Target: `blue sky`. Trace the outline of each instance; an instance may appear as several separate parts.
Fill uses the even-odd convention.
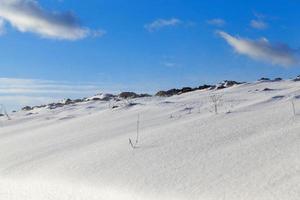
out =
[[[91,0],[85,1],[63,0],[4,0],[0,5],[0,63],[1,77],[0,99],[23,98],[22,103],[10,103],[16,105],[30,104],[59,99],[66,95],[70,97],[89,95],[95,92],[108,91],[115,92],[130,90],[141,92],[152,92],[173,87],[192,86],[197,86],[204,83],[214,83],[226,79],[245,81],[255,80],[261,77],[281,77],[286,78],[295,77],[299,72],[299,49],[300,45],[299,12],[300,3],[292,0],[238,1],[212,0],[208,1],[180,0],[157,0],[153,1],[145,0]],[[59,93],[56,90],[58,86],[73,86],[76,92]],[[48,86],[51,81],[52,92],[43,93],[44,85]],[[14,88],[10,92],[6,92],[6,88]],[[27,90],[16,90],[21,86]]]

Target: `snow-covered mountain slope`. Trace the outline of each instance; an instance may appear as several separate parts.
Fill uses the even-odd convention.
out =
[[[300,98],[300,82],[282,81],[245,84],[217,91],[197,91],[167,98],[155,97],[141,98],[129,101],[111,102],[92,101],[69,105],[52,110],[42,108],[31,111],[21,111],[11,115],[12,120],[6,120],[1,116],[0,137],[0,200],[112,200],[141,199],[184,200],[188,199],[211,200],[298,200],[300,196]],[[219,114],[214,114],[214,108],[210,100],[212,95],[222,95],[222,101],[218,104]],[[134,143],[136,139],[138,114],[139,116],[139,142],[134,150],[129,144],[129,137]],[[293,101],[297,115],[293,114]],[[115,104],[118,108],[112,109]]]

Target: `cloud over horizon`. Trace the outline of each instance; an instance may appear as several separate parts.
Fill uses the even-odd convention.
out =
[[[285,44],[276,44],[270,43],[267,39],[263,38],[258,40],[247,39],[239,37],[235,37],[223,31],[217,31],[217,34],[222,38],[234,49],[236,53],[247,56],[255,60],[260,61],[268,62],[274,65],[287,66],[291,66],[296,65],[300,63],[299,59],[298,50],[292,48]]]
[[[179,19],[175,18],[170,18],[172,19],[158,19],[148,24],[147,24],[144,26],[146,30],[148,30],[150,32],[158,31],[158,30],[163,28],[166,27],[173,27],[178,25],[182,23],[183,22]]]
[[[18,109],[23,106],[30,105],[37,105],[44,104],[61,100],[67,98],[81,98],[85,96],[92,95],[96,94],[100,88],[100,84],[87,83],[73,84],[75,83],[55,81],[32,79],[4,78],[0,78],[0,104],[4,104],[9,110],[14,109]]]
[[[37,0],[1,0],[0,5],[0,22],[3,22],[0,26],[0,31],[3,30],[3,23],[8,22],[11,26],[15,28],[21,32],[27,32],[34,33],[44,38],[56,39],[65,40],[75,40],[82,39],[88,36],[92,35],[96,35],[101,36],[106,32],[100,30],[98,31],[93,31],[86,27],[82,27],[77,18],[70,12],[65,12],[47,11],[41,7]]]

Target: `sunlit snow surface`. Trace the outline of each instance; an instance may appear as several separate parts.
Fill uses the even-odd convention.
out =
[[[27,112],[21,111],[11,115],[12,120],[8,121],[2,116],[0,120],[0,200],[119,200],[134,199],[189,200],[299,200],[300,194],[300,97],[300,82],[284,81],[245,84],[218,91],[197,91],[167,98],[152,97],[120,102],[86,102],[50,110],[43,108]],[[215,116],[210,98],[212,94],[222,95],[222,101],[219,106],[219,114]],[[128,142],[130,137],[135,142],[138,115],[140,115],[140,136],[137,148],[132,149]],[[292,98],[296,109],[296,117],[293,113]],[[114,105],[119,105],[118,109],[110,109]],[[271,91],[262,91],[269,87]]]

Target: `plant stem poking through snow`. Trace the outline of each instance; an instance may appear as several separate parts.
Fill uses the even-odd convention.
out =
[[[137,144],[139,140],[139,130],[140,120],[140,116],[138,113],[137,126],[137,130],[136,143]]]
[[[222,100],[222,95],[218,95],[214,94],[215,95],[210,96],[210,101],[213,105],[215,114],[218,114],[218,107],[220,104]]]
[[[136,128],[136,139],[134,144],[130,138],[129,137],[129,142],[130,146],[134,149],[136,148],[139,141],[139,136],[140,122],[140,116],[138,113]]]
[[[2,104],[0,104],[0,116],[6,116],[8,120],[11,120],[10,116],[8,114],[4,105]]]
[[[291,99],[292,107],[293,111],[293,115],[296,116],[296,111],[295,106],[294,99]]]

